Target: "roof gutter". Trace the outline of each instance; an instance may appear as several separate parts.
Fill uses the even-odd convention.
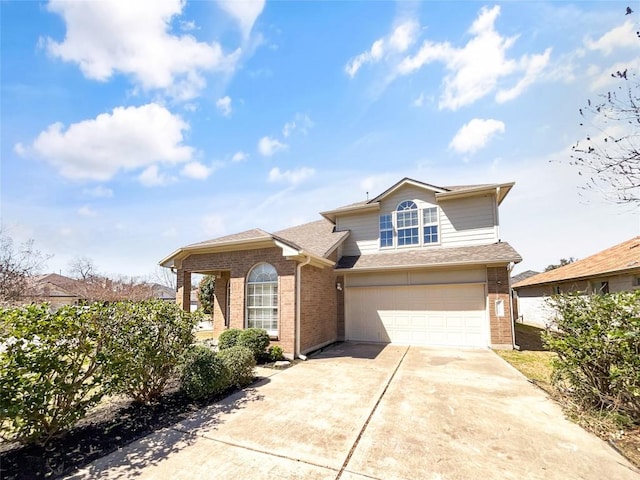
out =
[[[294,357],[302,358],[300,352],[301,307],[301,274],[302,268],[310,263],[312,259],[311,256],[307,256],[305,261],[298,264],[296,268],[296,319],[295,342],[295,348]]]
[[[349,268],[336,268],[334,272],[347,273],[353,272],[356,273],[384,270],[402,270],[422,268],[437,268],[463,266],[475,265],[482,266],[496,266],[507,265],[512,262],[515,263],[519,263],[522,259],[499,259],[493,260],[479,261],[475,260],[463,262],[447,263],[434,263],[422,264],[400,265],[379,266],[375,267]]]

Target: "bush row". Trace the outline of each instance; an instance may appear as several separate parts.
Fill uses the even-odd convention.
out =
[[[277,361],[284,358],[282,346],[274,345],[267,349],[271,340],[265,329],[250,328],[245,330],[237,329],[228,329],[221,333],[218,340],[218,348],[221,353],[228,349],[238,346],[246,347],[254,354],[256,361],[263,360]]]
[[[640,289],[633,292],[623,292],[599,295],[581,295],[565,294],[551,297],[547,302],[556,312],[555,322],[543,337],[547,348],[558,354],[554,364],[554,383],[558,389],[579,404],[624,414],[635,422],[640,421]]]
[[[66,306],[52,312],[47,304],[0,309],[0,437],[25,443],[43,443],[56,434],[71,427],[107,394],[124,394],[139,402],[149,403],[157,400],[171,379],[178,377],[182,379],[185,392],[194,398],[213,395],[233,385],[244,386],[252,376],[255,361],[252,351],[236,349],[218,357],[193,347],[195,327],[200,320],[200,314],[185,312],[172,302],[150,300],[141,302],[96,303],[88,306]]]

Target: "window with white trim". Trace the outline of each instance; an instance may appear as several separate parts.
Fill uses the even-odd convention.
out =
[[[431,207],[419,208],[415,202],[410,200],[405,200],[400,203],[394,212],[387,214],[379,215],[379,247],[385,249],[415,245],[420,246],[440,244],[439,227],[439,210],[437,206]]]
[[[379,225],[380,233],[380,247],[393,247],[393,229],[392,214],[385,214],[380,216],[380,221]]]
[[[397,232],[398,246],[415,245],[420,243],[419,232],[418,206],[412,201],[403,201],[398,206],[396,210],[396,218]]]
[[[247,283],[246,310],[247,308],[247,327],[265,329],[270,336],[278,336],[278,277],[276,269],[271,265],[267,263],[261,263],[253,267],[248,276]]]
[[[436,207],[432,207],[423,209],[423,243],[425,244],[438,243],[438,213]]]

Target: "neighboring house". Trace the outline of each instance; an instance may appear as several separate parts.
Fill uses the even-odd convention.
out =
[[[158,299],[165,301],[175,301],[176,295],[175,289],[158,283],[150,283],[149,287],[151,291],[151,297]]]
[[[500,241],[498,208],[514,183],[447,187],[439,187],[406,178],[372,199],[321,213],[322,220],[271,233],[255,229],[182,247],[163,259],[160,264],[177,270],[178,290],[177,301],[185,309],[189,309],[192,273],[216,275],[213,327],[215,336],[226,328],[258,327],[266,329],[275,344],[279,344],[289,356],[303,354],[339,340],[423,345],[513,348],[513,338],[509,273],[513,264],[522,258],[509,244]]]
[[[513,285],[532,276],[539,274],[540,272],[529,270],[527,270],[519,274],[512,276],[510,280],[512,285]],[[513,290],[511,291],[512,297],[513,318],[517,321],[520,319],[518,308],[518,304],[516,300],[515,292]]]
[[[29,278],[27,284],[27,288],[23,297],[26,302],[48,302],[53,310],[62,307],[60,306],[77,304],[81,298],[80,290],[77,280],[55,273],[50,273]]]
[[[610,293],[622,291],[628,291],[640,288],[640,235],[624,242],[586,258],[579,260],[567,265],[530,277],[513,284],[520,319],[524,323],[536,326],[546,327],[552,318],[553,312],[546,304],[545,299],[553,294],[570,292],[595,293]]]

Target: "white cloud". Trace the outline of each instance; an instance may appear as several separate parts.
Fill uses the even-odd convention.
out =
[[[245,38],[249,36],[257,19],[263,11],[265,4],[265,0],[245,0],[241,1],[235,0],[218,0],[218,4],[220,8],[233,17],[238,24]]]
[[[93,217],[97,216],[97,212],[87,205],[83,205],[85,206],[80,207],[77,212],[80,216],[89,217]]]
[[[159,172],[159,169],[157,165],[151,165],[144,170],[138,177],[141,184],[147,187],[163,186],[172,183],[175,179],[165,174]]]
[[[407,20],[400,24],[388,35],[375,41],[372,45],[370,49],[350,59],[345,66],[345,71],[349,77],[353,78],[364,64],[369,64],[376,63],[382,60],[386,56],[405,52],[415,41],[419,31],[419,24],[413,20]]]
[[[91,189],[87,188],[83,189],[83,195],[99,198],[109,198],[113,197],[114,193],[112,189],[107,188],[103,186],[97,186]]]
[[[277,152],[288,148],[288,145],[285,144],[274,138],[266,136],[260,139],[258,143],[258,150],[261,155],[266,156],[272,156]]]
[[[211,214],[202,217],[202,228],[205,235],[212,237],[217,237],[226,234],[225,220],[221,215],[217,214]]]
[[[216,106],[221,113],[226,117],[230,116],[232,112],[232,108],[231,104],[232,100],[229,96],[225,96],[221,98],[219,98],[216,102]]]
[[[543,54],[537,54],[529,56],[525,55],[520,60],[521,70],[524,70],[524,75],[511,89],[500,89],[496,94],[496,102],[503,103],[514,99],[521,95],[526,89],[537,80],[544,69],[548,65],[551,53],[551,48],[547,48]]]
[[[249,156],[248,154],[242,151],[238,151],[231,157],[232,162],[241,162],[246,160]]]
[[[405,57],[396,67],[396,74],[401,75],[411,74],[428,64],[437,61],[444,63],[449,72],[443,80],[443,91],[439,103],[439,108],[454,110],[473,103],[497,89],[499,81],[517,74],[524,74],[514,87],[500,89],[495,97],[497,101],[502,102],[516,98],[530,85],[536,81],[549,62],[551,49],[547,49],[543,54],[523,55],[517,61],[506,56],[507,52],[513,45],[518,37],[504,37],[495,30],[494,24],[500,13],[500,6],[495,6],[489,10],[484,6],[468,31],[473,36],[463,48],[456,48],[448,42],[439,43],[426,40],[416,54]]]
[[[275,167],[270,170],[268,178],[268,182],[282,182],[294,185],[298,184],[314,175],[315,173],[315,169],[306,167],[302,167],[294,170],[288,170],[282,171],[277,167]]]
[[[172,20],[181,15],[186,2],[178,0],[127,2],[109,1],[71,2],[60,0],[53,0],[46,5],[49,10],[60,15],[64,20],[66,27],[66,36],[60,43],[48,37],[45,42],[49,54],[68,62],[77,63],[85,77],[105,82],[118,72],[132,77],[136,85],[145,90],[162,90],[172,97],[183,100],[194,98],[205,86],[204,72],[219,71],[232,71],[239,56],[239,50],[226,56],[219,44],[199,42],[191,35],[177,35],[170,33]]]
[[[595,65],[590,65],[587,70],[587,76],[592,78],[589,87],[591,91],[601,91],[614,85],[619,85],[621,80],[619,78],[611,76],[615,72],[621,72],[627,69],[631,65],[640,65],[640,57],[635,57],[637,58],[626,61],[617,62],[607,67],[601,68]]]
[[[458,153],[472,153],[486,146],[489,141],[498,133],[504,133],[505,129],[505,124],[501,121],[493,119],[480,119],[476,118],[461,127],[454,137],[449,146]]]
[[[71,125],[65,130],[63,124],[58,122],[51,125],[37,137],[29,147],[20,146],[26,154],[32,154],[55,166],[63,176],[75,179],[109,180],[121,170],[133,170],[160,162],[170,164],[190,161],[193,154],[193,148],[183,144],[183,132],[189,128],[188,124],[162,106],[153,103],[137,107],[116,107],[112,113],[99,114],[95,119],[85,120]]]
[[[282,133],[285,138],[289,137],[294,131],[297,131],[304,135],[307,135],[309,130],[315,125],[314,123],[307,114],[296,113],[294,118],[291,122],[287,122],[282,129]]]
[[[591,50],[597,50],[605,55],[609,55],[616,49],[629,47],[633,47],[637,48],[638,42],[637,29],[633,26],[633,22],[628,20],[621,25],[607,32],[595,41],[588,37],[584,41],[586,47]]]
[[[213,172],[213,167],[208,167],[203,164],[199,162],[189,162],[182,168],[181,173],[183,176],[195,179],[203,180],[208,178]]]
[[[425,97],[424,93],[421,93],[419,96],[414,99],[411,103],[412,106],[417,107],[421,107],[424,105]]]

